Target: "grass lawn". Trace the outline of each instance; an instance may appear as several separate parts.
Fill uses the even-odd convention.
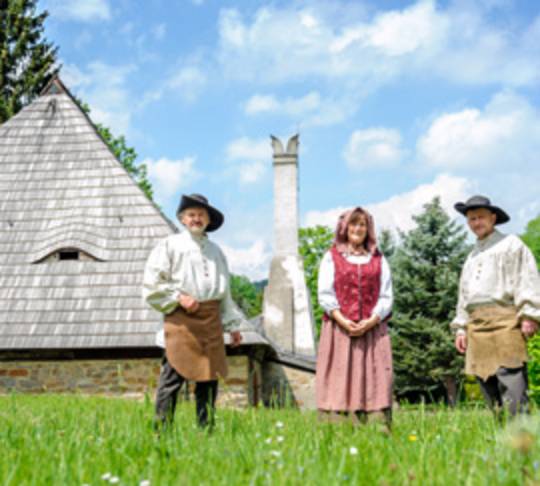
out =
[[[15,395],[0,397],[0,485],[150,485],[248,484],[259,485],[365,484],[370,485],[507,485],[540,484],[540,443],[537,414],[532,417],[526,427],[529,432],[517,432],[517,422],[505,429],[495,424],[489,413],[482,409],[403,408],[395,413],[392,436],[386,436],[374,425],[355,427],[349,424],[328,424],[318,422],[315,412],[301,413],[295,410],[250,409],[241,411],[225,409],[218,410],[218,423],[212,435],[202,432],[194,426],[194,403],[182,403],[177,410],[175,429],[157,439],[152,429],[152,403],[110,398],[49,395]]]

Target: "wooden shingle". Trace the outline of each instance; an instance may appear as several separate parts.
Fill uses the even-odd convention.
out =
[[[141,298],[141,288],[144,266],[147,256],[158,240],[176,231],[175,227],[144,194],[113,155],[89,119],[60,81],[56,79],[41,96],[0,127],[0,350],[79,349],[153,347],[155,332],[160,324],[160,315],[148,308]],[[92,256],[94,260],[40,261],[45,257],[66,248],[75,248]]]

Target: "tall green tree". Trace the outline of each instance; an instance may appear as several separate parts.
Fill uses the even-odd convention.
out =
[[[230,278],[231,295],[233,299],[240,308],[243,311],[247,318],[251,318],[260,315],[262,311],[262,307],[263,293],[261,288],[259,288],[246,277],[232,274]]]
[[[528,341],[528,348],[530,360],[528,366],[528,371],[530,386],[530,395],[540,406],[540,334],[538,334]],[[521,237],[524,242],[531,250],[536,260],[539,270],[540,268],[540,215],[529,222],[524,233]]]
[[[394,308],[391,331],[394,357],[395,390],[398,397],[415,401],[419,399],[438,399],[446,395],[452,403],[455,399],[455,390],[462,378],[463,359],[454,349],[454,338],[448,326],[454,316],[460,272],[469,249],[464,228],[450,219],[441,206],[438,197],[425,205],[422,213],[413,217],[416,225],[413,229],[400,235],[401,242],[391,260],[394,290]]]
[[[521,237],[524,242],[531,250],[535,257],[537,264],[540,270],[540,215],[529,222],[526,228],[525,232]]]
[[[57,65],[57,52],[58,48],[44,38],[44,23],[48,15],[46,11],[37,14],[37,0],[0,0],[0,124],[13,116],[24,106],[32,101],[42,90],[59,69]]]
[[[317,335],[319,335],[322,322],[323,310],[319,305],[317,293],[317,286],[319,267],[325,252],[331,247],[334,235],[332,230],[328,227],[318,225],[318,226],[306,228],[300,228],[299,233],[299,252],[303,259],[306,284],[309,290],[316,327]]]
[[[396,248],[396,242],[392,233],[392,232],[384,228],[379,235],[377,239],[377,245],[380,252],[385,256],[389,261],[395,252]]]

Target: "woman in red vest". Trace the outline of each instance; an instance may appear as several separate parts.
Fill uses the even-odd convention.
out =
[[[331,418],[348,415],[352,416],[353,420],[383,419],[389,429],[391,422],[392,390],[392,355],[387,323],[391,313],[393,297],[390,269],[386,260],[377,248],[373,219],[365,209],[357,207],[342,214],[339,219],[333,246],[324,256],[319,270],[318,291],[319,302],[325,311],[320,339],[316,375],[316,392],[317,406],[320,411],[329,413]]]

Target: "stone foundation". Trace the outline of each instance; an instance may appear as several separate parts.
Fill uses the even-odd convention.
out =
[[[146,394],[154,396],[158,381],[160,368],[160,359],[152,358],[142,358],[140,359],[106,360],[18,361],[0,361],[0,395],[13,392],[24,393],[76,393],[142,397]],[[246,407],[249,403],[250,392],[248,392],[249,361],[246,356],[228,356],[229,375],[225,382],[220,384],[218,406]]]

